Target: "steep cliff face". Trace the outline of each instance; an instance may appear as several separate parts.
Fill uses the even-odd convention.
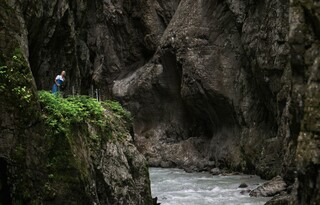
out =
[[[44,202],[51,201],[58,204],[152,204],[151,193],[150,194],[148,167],[144,157],[140,154],[132,143],[132,138],[128,131],[129,122],[124,121],[127,117],[119,104],[110,102],[101,104],[93,99],[85,97],[71,97],[67,99],[63,99],[55,97],[51,93],[41,92],[40,97],[41,106],[44,114],[43,118],[46,126],[46,132],[44,137],[46,141],[44,152],[46,167],[47,178],[44,188]]]
[[[59,101],[69,103],[66,107],[57,104],[60,98],[55,97],[48,93],[46,97],[53,101],[51,104],[42,100],[40,105],[28,59],[29,54],[27,26],[19,6],[13,2],[1,1],[0,6],[0,92],[0,198],[0,204],[142,204],[152,205],[149,179],[147,165],[144,157],[140,154],[132,143],[132,138],[126,123],[118,112],[120,107],[107,107],[104,113],[97,112],[100,105],[87,98],[79,99],[78,106],[81,113],[87,113],[87,116],[75,114],[75,105],[70,104],[73,99]],[[87,112],[86,101],[94,102],[94,111]],[[62,110],[64,113],[49,112],[51,109]],[[99,120],[93,117],[99,114]],[[78,120],[72,122],[72,116]]]
[[[320,127],[319,123],[320,117],[320,88],[319,81],[320,77],[319,62],[320,57],[319,36],[320,36],[319,29],[320,24],[319,9],[319,3],[315,1],[298,1],[291,1],[290,14],[290,38],[292,58],[291,59],[292,65],[297,77],[295,79],[303,81],[305,85],[303,90],[305,95],[304,108],[304,115],[298,140],[297,157],[298,173],[299,185],[298,194],[299,204],[318,204],[320,200],[320,183],[319,166],[320,161],[319,152],[320,145],[319,136]]]
[[[22,196],[26,195],[26,192],[31,191],[27,193],[35,196],[41,184],[41,180],[38,180],[38,173],[33,171],[31,168],[36,167],[40,170],[44,167],[40,157],[41,149],[38,145],[45,141],[40,137],[43,131],[42,127],[39,123],[39,114],[40,108],[35,96],[35,86],[31,71],[25,58],[21,53],[21,48],[25,48],[26,39],[26,34],[22,29],[24,26],[21,20],[16,14],[12,8],[3,2],[0,2],[0,26],[1,24],[0,37],[1,41],[0,46],[1,51],[0,56],[0,74],[1,78],[0,83],[0,150],[0,194],[1,204],[12,204],[13,200],[10,189],[17,189],[17,195]],[[11,187],[13,181],[17,180],[15,186]],[[26,185],[22,188],[22,183]],[[10,22],[6,22],[9,18]],[[19,163],[17,159],[20,159]]]
[[[298,174],[302,185],[312,186],[305,190],[309,194],[302,194],[300,200],[307,204],[317,196],[317,192],[308,192],[318,184],[314,178],[305,176],[317,176],[318,162],[317,156],[318,150],[311,144],[317,144],[318,68],[318,7],[314,1],[299,1],[265,0],[261,1],[229,0],[175,0],[89,1],[75,0],[47,1],[39,0],[31,1],[8,1],[18,12],[15,18],[21,25],[14,24],[19,30],[22,48],[30,63],[37,87],[41,89],[50,89],[54,76],[63,69],[67,71],[68,93],[73,85],[78,93],[89,94],[92,86],[101,90],[102,98],[114,98],[120,100],[134,115],[135,143],[151,165],[158,166],[178,166],[193,170],[209,170],[214,167],[229,168],[258,174],[268,179],[280,173],[290,185],[294,180],[296,167],[295,161],[297,141],[299,135],[298,156]],[[303,125],[300,130],[301,119]]]
[[[21,1],[16,1],[15,6],[20,8],[22,16],[25,20],[28,33],[30,57],[30,62],[37,84],[40,89],[47,89],[51,86],[54,76],[63,69],[68,72],[69,89],[74,85],[77,92],[88,94],[92,85],[103,90],[102,94],[106,96],[111,95],[108,88],[118,76],[125,75],[135,70],[146,63],[153,55],[163,32],[166,26],[170,20],[179,2],[178,0],[162,1],[70,1],[67,0],[46,2],[47,1],[38,0],[33,2]]]
[[[299,131],[299,111],[301,107],[297,106],[297,98],[292,97],[295,93],[292,87],[292,73],[289,60],[288,32],[289,32],[288,2],[278,1],[251,2],[245,1],[186,1],[180,2],[175,14],[162,36],[159,47],[152,60],[132,74],[116,81],[113,87],[114,95],[123,100],[130,110],[136,114],[135,128],[138,145],[153,165],[166,165],[193,166],[199,169],[207,169],[214,165],[255,172],[266,177],[293,170],[292,164],[297,136]]]
[[[63,68],[68,72],[68,89],[74,86],[77,92],[88,94],[92,85],[101,90],[102,97],[112,97],[121,101],[133,114],[135,118],[134,126],[135,138],[140,151],[144,153],[151,165],[178,166],[197,170],[202,169],[210,169],[215,166],[225,167],[257,173],[268,178],[280,173],[287,173],[292,179],[293,161],[301,114],[299,87],[292,87],[292,71],[289,60],[290,47],[288,42],[289,26],[289,3],[285,1],[267,0],[259,2],[245,1],[182,1],[176,0],[164,1],[158,0],[138,1],[43,1],[39,0],[34,2],[18,1],[11,2],[19,11],[20,16],[24,21],[24,32],[26,36],[31,67],[39,89],[50,89],[53,77]]]

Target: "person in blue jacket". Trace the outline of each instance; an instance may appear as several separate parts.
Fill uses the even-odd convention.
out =
[[[60,75],[57,75],[54,81],[55,82],[52,88],[52,93],[54,94],[58,93],[61,89],[61,87],[63,83],[65,80],[66,72],[64,71],[62,71]]]

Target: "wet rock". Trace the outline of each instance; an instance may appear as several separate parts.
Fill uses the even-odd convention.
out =
[[[214,159],[217,166],[258,173],[266,178],[271,178],[287,168],[292,163],[296,129],[288,133],[289,127],[298,127],[296,115],[296,97],[290,95],[296,93],[291,86],[291,69],[289,65],[289,46],[287,41],[289,24],[289,6],[287,1],[271,0],[264,0],[260,2],[240,1],[200,1],[186,0],[104,1],[52,1],[36,0],[33,5],[21,0],[16,1],[10,0],[11,4],[20,6],[19,21],[23,21],[20,33],[25,36],[23,49],[28,52],[33,75],[39,89],[49,89],[52,85],[52,79],[62,68],[66,70],[68,86],[66,92],[70,94],[71,88],[75,87],[77,93],[91,94],[91,86],[100,89],[101,98],[117,98],[134,114],[135,143],[145,156],[159,156],[160,161],[170,161],[179,167],[190,166],[197,166],[200,171],[209,166],[210,159]],[[273,160],[279,151],[283,159]],[[161,162],[151,161],[151,165],[160,166]],[[198,164],[201,160],[209,163]]]
[[[148,159],[148,163],[150,167],[160,167],[161,165],[161,161],[162,163],[161,159],[157,158],[148,158],[147,161]]]
[[[161,161],[160,166],[164,168],[170,168],[174,167],[174,164],[172,162],[168,161]]]
[[[274,197],[269,201],[265,204],[268,205],[298,205],[297,197],[298,183],[296,180],[295,183],[292,185],[288,187],[286,192],[282,192],[278,195]]]
[[[245,183],[241,183],[239,186],[239,188],[245,188],[249,186]]]
[[[220,169],[218,168],[214,168],[210,170],[210,173],[213,175],[218,175],[222,173]]]
[[[307,205],[319,204],[320,200],[320,159],[319,155],[320,151],[320,139],[319,135],[320,131],[320,126],[319,122],[320,116],[320,52],[319,38],[320,34],[318,29],[320,25],[319,2],[314,0],[292,0],[290,3],[290,17],[291,21],[290,26],[291,56],[291,63],[294,73],[298,73],[296,78],[302,77],[305,79],[304,83],[300,83],[303,89],[301,103],[300,107],[304,106],[304,113],[300,128],[301,128],[297,142],[298,144],[296,152],[297,164],[297,177],[299,182],[298,193],[298,204]]]
[[[285,190],[286,190],[287,186],[286,181],[285,183],[281,176],[278,176],[269,181],[264,183],[263,185],[259,186],[255,189],[250,192],[250,196],[257,197],[267,197],[274,196]]]
[[[157,153],[163,161],[173,161],[178,167],[191,166],[199,166],[198,161],[214,159],[217,166],[230,168],[250,172],[254,172],[269,179],[279,174],[290,165],[294,158],[292,154],[295,144],[290,142],[295,140],[298,131],[286,132],[292,123],[297,123],[294,117],[296,113],[295,106],[288,106],[297,102],[291,96],[291,72],[289,64],[289,45],[287,41],[289,27],[288,12],[289,5],[287,1],[269,0],[252,4],[246,1],[201,1],[185,0],[180,2],[173,17],[162,35],[157,48],[150,61],[129,73],[125,73],[118,78],[112,86],[112,91],[115,97],[121,100],[126,107],[134,113],[135,117],[134,129],[136,134],[136,144],[146,156]],[[274,160],[279,151],[283,157],[278,160]],[[292,144],[290,148],[285,147],[285,144]]]
[[[297,205],[296,202],[293,201],[291,196],[285,195],[280,195],[275,197],[271,200],[269,201],[264,205]]]
[[[240,192],[241,195],[249,194],[251,191],[250,189],[246,189],[241,191]]]
[[[196,166],[186,166],[182,168],[188,173],[199,172],[203,170],[201,170]]]
[[[62,69],[67,69],[67,94],[74,85],[77,93],[90,94],[92,86],[100,89],[102,98],[115,98],[121,101],[134,115],[135,142],[141,152],[148,157],[151,165],[158,166],[169,161],[180,167],[196,167],[200,170],[211,166],[208,161],[215,160],[215,166],[230,168],[258,174],[268,179],[283,173],[291,184],[294,178],[296,150],[298,158],[298,177],[302,185],[300,197],[301,203],[310,204],[319,202],[318,182],[314,180],[319,178],[319,160],[313,157],[319,154],[318,98],[319,88],[319,14],[317,1],[294,0],[290,1],[271,0],[253,1],[236,1],[232,0],[220,1],[169,0],[121,1],[52,1],[36,0],[32,3],[21,0],[1,1],[0,10],[0,45],[1,49],[16,41],[20,45],[10,45],[21,49],[30,66],[38,88],[47,90],[51,87],[54,76]],[[1,136],[7,136],[0,146],[6,150],[15,134],[12,130],[4,128]],[[17,11],[8,8],[5,2],[14,7]],[[4,111],[2,115],[9,115],[10,111]],[[7,124],[8,119],[3,119],[2,123]],[[4,28],[9,28],[10,32],[4,32]]]
[[[35,83],[30,66],[30,60],[35,53],[28,46],[37,39],[30,40],[36,31],[35,27],[28,35],[26,28],[29,24],[20,7],[24,2],[0,1],[0,71],[1,75],[0,84],[0,181],[0,204],[112,204],[116,205],[129,204],[137,204],[148,205],[152,204],[148,167],[145,159],[133,144],[132,138],[124,122],[119,116],[112,115],[110,110],[109,120],[120,129],[116,132],[98,126],[96,122],[89,122],[84,119],[62,128],[58,125],[56,130],[44,122],[49,113],[44,113],[40,106]],[[54,6],[59,14],[66,17],[63,13],[70,9],[66,1],[56,2],[35,1],[27,7],[27,14],[33,17],[34,27],[39,20],[35,15],[41,14],[50,15],[51,10]],[[47,4],[47,10],[38,13],[34,11],[43,6],[42,3]],[[52,29],[48,35],[55,33]],[[63,29],[56,31],[61,34]],[[59,42],[63,45],[67,42]],[[55,55],[51,52],[50,57]]]
[[[158,197],[154,197],[156,198],[153,198],[153,205],[160,205],[161,203],[156,202],[158,201]]]

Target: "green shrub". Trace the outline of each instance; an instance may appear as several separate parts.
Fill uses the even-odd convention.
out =
[[[107,100],[103,102],[102,103],[103,107],[105,107],[107,109],[112,111],[120,117],[124,119],[127,123],[132,123],[132,118],[131,113],[124,109],[119,102],[111,101],[112,100]]]
[[[95,99],[87,96],[79,96],[64,98],[54,95],[49,92],[45,91],[40,91],[39,94],[40,103],[43,110],[45,121],[46,123],[54,134],[69,134],[71,127],[71,125],[85,123],[90,123],[99,127],[107,132],[114,132],[114,135],[120,135],[119,130],[128,127],[123,124],[131,124],[132,120],[130,112],[126,111],[118,102],[114,102],[109,100],[104,102],[99,102]],[[112,112],[105,113],[105,110],[108,110]],[[123,129],[121,132],[125,132]]]
[[[129,118],[130,114],[121,107],[119,103],[110,101],[106,102],[99,102],[95,99],[84,96],[79,96],[64,98],[46,91],[40,91],[38,94],[40,103],[42,110],[42,114],[46,127],[46,134],[45,134],[47,150],[46,157],[47,181],[44,187],[45,198],[52,199],[58,195],[65,194],[67,195],[73,184],[79,184],[87,181],[90,173],[90,168],[87,162],[87,156],[81,154],[78,150],[82,150],[84,144],[88,146],[92,155],[96,154],[106,141],[115,142],[122,139],[127,136],[128,131],[124,117]]]
[[[71,125],[77,123],[82,123],[89,122],[95,124],[101,125],[105,124],[105,119],[104,110],[100,102],[92,98],[85,96],[79,96],[64,98],[54,95],[49,92],[45,91],[40,91],[39,94],[40,103],[42,107],[44,112],[44,116],[46,120],[46,124],[57,134],[60,133],[64,133],[66,134]]]
[[[3,53],[0,54],[0,95],[4,97],[2,98],[7,100],[4,102],[11,106],[16,107],[25,113],[25,108],[28,107],[27,112],[33,112],[31,107],[33,107],[36,101],[35,94],[33,88],[33,78],[27,62],[22,53],[19,49],[15,49],[12,53],[7,56]]]

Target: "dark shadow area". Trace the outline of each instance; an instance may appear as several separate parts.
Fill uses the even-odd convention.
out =
[[[0,205],[12,205],[12,201],[10,193],[10,188],[8,183],[7,168],[7,163],[5,159],[1,158],[0,159]]]

